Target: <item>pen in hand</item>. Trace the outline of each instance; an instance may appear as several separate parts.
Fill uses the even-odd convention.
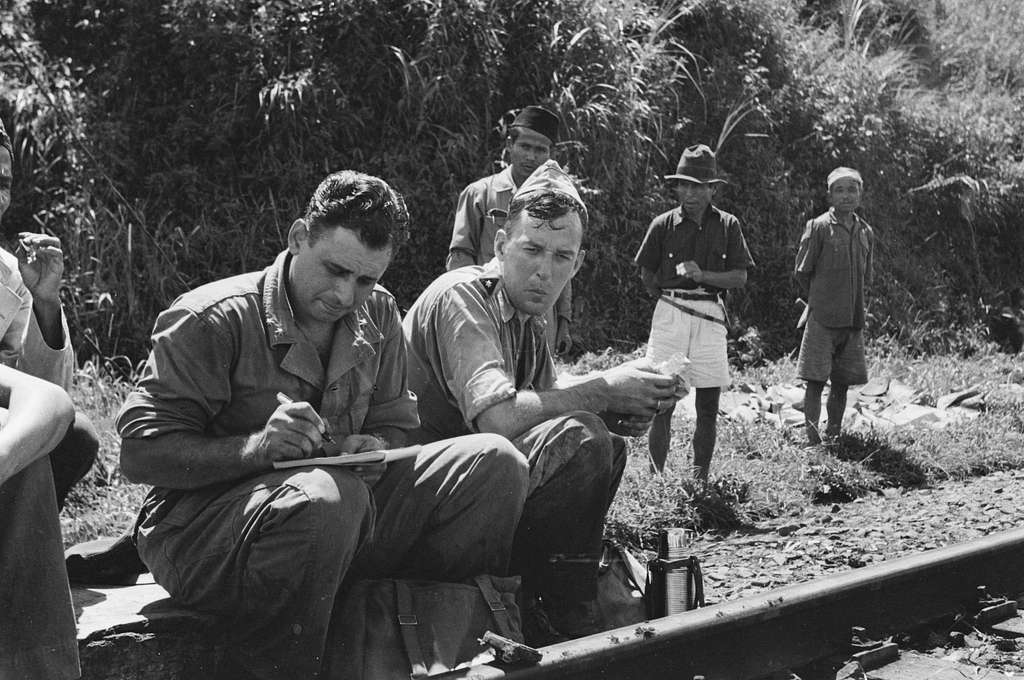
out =
[[[282,392],[278,392],[276,396],[278,403],[282,405],[294,403],[294,400],[289,397]],[[334,444],[334,440],[329,431],[326,423],[321,417],[321,421],[324,422],[324,431],[322,434],[323,441]]]

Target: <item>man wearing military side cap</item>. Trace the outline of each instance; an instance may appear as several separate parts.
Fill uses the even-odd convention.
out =
[[[509,127],[505,148],[510,163],[501,171],[473,182],[462,191],[458,201],[446,266],[449,271],[466,265],[484,265],[494,257],[494,241],[497,231],[503,227],[508,217],[509,203],[514,192],[540,165],[550,158],[558,137],[560,121],[557,115],[542,106],[527,106],[520,111]],[[571,280],[564,287],[551,311],[546,316],[546,340],[553,353],[563,354],[571,349],[572,341],[570,332],[572,287]]]
[[[693,437],[693,466],[697,479],[707,479],[715,445],[717,416],[721,389],[730,385],[725,312],[721,296],[727,289],[745,286],[748,268],[754,265],[737,218],[711,204],[718,186],[724,182],[719,173],[715,154],[707,145],[699,144],[684,149],[675,173],[664,176],[673,184],[679,206],[656,217],[650,225],[635,259],[641,270],[641,279],[648,292],[657,299],[647,349],[647,358],[656,367],[678,364],[667,370],[681,374],[695,390],[696,422]],[[649,446],[653,464],[659,471],[664,467],[670,442],[673,404],[666,404],[655,417],[649,435]]]
[[[634,362],[570,380],[558,377],[539,322],[583,261],[582,240],[588,212],[567,174],[551,159],[524,181],[510,201],[508,218],[494,238],[496,258],[485,265],[464,267],[444,274],[427,287],[405,316],[403,327],[409,351],[409,386],[418,396],[420,427],[409,435],[413,442],[431,442],[474,432],[498,434],[510,439],[529,466],[530,486],[513,545],[512,571],[522,575],[524,591],[531,595],[523,612],[527,643],[542,644],[598,632],[602,624],[595,606],[597,572],[605,514],[616,492],[627,459],[623,436],[641,436],[658,408],[675,401],[677,381]]]

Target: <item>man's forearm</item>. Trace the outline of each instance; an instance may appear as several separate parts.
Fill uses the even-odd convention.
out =
[[[62,314],[61,306],[59,301],[49,301],[33,299],[33,313],[42,336],[47,345],[53,349],[60,349],[64,347],[66,340],[63,333]]]
[[[738,288],[745,285],[747,278],[746,270],[741,269],[721,272],[705,271],[701,271],[698,283],[705,284],[725,289]]]
[[[121,468],[126,477],[132,481],[168,488],[181,489],[195,489],[215,483],[242,478],[271,468],[270,464],[257,464],[247,454],[254,445],[251,439],[256,435],[213,438],[189,432],[173,432],[155,437],[141,438],[123,438],[121,445]]]
[[[479,415],[475,421],[480,432],[491,432],[513,439],[538,424],[573,411],[586,411],[598,414],[609,409],[607,395],[601,388],[605,381],[599,373],[580,377],[570,386],[542,391],[521,390],[512,398],[491,407]]]

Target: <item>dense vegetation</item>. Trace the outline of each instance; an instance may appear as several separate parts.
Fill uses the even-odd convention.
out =
[[[0,113],[15,135],[17,185],[6,229],[45,229],[62,236],[68,253],[67,292],[80,356],[141,358],[154,315],[186,287],[268,263],[316,182],[328,171],[353,166],[385,177],[406,193],[417,227],[384,280],[405,306],[442,269],[455,197],[463,185],[496,167],[508,110],[542,101],[562,112],[568,133],[557,154],[581,180],[594,217],[587,244],[589,257],[576,286],[577,333],[586,349],[613,345],[628,351],[645,337],[650,312],[630,259],[650,218],[672,204],[659,177],[674,166],[682,147],[701,140],[717,148],[730,180],[719,201],[741,217],[757,265],[745,290],[731,297],[736,357],[747,362],[788,353],[796,344],[794,295],[789,269],[804,220],[824,208],[824,175],[840,162],[861,168],[869,188],[864,213],[881,236],[869,334],[890,337],[913,351],[967,350],[983,307],[1017,284],[1024,248],[1021,131],[1024,5],[992,0],[275,0],[257,3],[239,0],[10,0],[0,4]]]

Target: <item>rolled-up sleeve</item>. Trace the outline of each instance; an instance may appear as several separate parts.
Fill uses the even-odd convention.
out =
[[[477,285],[465,284],[449,288],[437,305],[436,332],[442,373],[448,390],[454,397],[466,424],[472,430],[476,432],[475,419],[490,407],[516,396],[514,377],[509,374],[501,337],[502,322]]]
[[[806,224],[799,246],[794,269],[794,275],[804,295],[809,295],[810,281],[815,271],[822,247],[821,239],[815,227],[815,220],[810,220]]]
[[[136,390],[127,398],[116,419],[117,430],[123,438],[149,438],[177,431],[205,432],[209,423],[229,399],[231,392],[229,381],[233,352],[229,338],[207,318],[187,309],[172,307],[158,316],[152,337],[153,348],[145,366]]]
[[[380,347],[379,369],[375,377],[374,389],[369,408],[362,427],[362,432],[372,432],[385,427],[392,427],[407,431],[419,427],[419,420],[416,397],[409,389],[408,378],[408,362],[407,351],[399,314],[393,300],[389,297],[389,303],[379,324],[383,338]]]
[[[75,365],[75,355],[70,339],[68,324],[62,308],[61,313],[61,321],[63,344],[61,348],[53,348],[45,340],[34,313],[30,310],[27,316],[27,323],[21,355],[17,363],[19,370],[57,385],[67,391],[71,388]]]
[[[479,193],[472,183],[462,191],[458,200],[446,267],[449,271],[460,267],[476,264],[477,255],[480,251],[480,237],[482,228],[483,214]]]

